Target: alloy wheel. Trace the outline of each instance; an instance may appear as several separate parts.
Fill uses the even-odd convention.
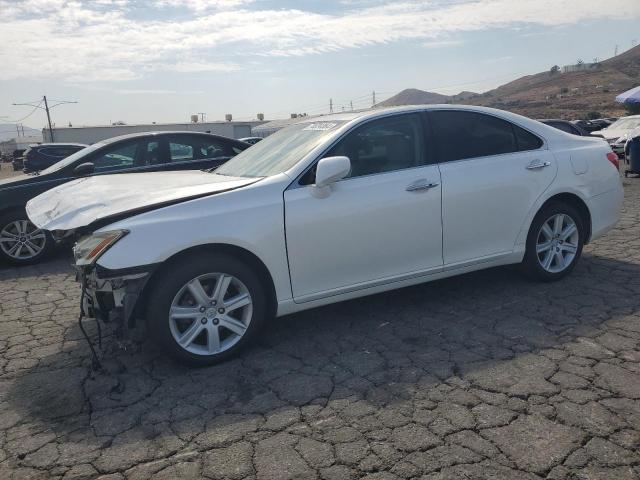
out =
[[[4,226],[0,232],[0,247],[7,256],[16,260],[29,260],[39,255],[44,249],[47,241],[45,232],[37,227],[28,220],[14,220]]]
[[[553,273],[560,273],[571,265],[578,251],[579,243],[579,230],[574,220],[568,214],[558,213],[547,219],[542,225],[538,233],[536,244],[536,252],[538,260],[542,268],[548,272]]]
[[[184,285],[175,296],[170,306],[169,317],[170,330],[174,340],[184,350],[197,355],[214,355],[226,351],[238,342],[244,335],[251,321],[253,313],[253,302],[248,289],[237,277],[223,273],[211,273],[196,277]]]

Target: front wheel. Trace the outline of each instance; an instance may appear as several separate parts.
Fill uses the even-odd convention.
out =
[[[197,253],[178,264],[167,269],[155,283],[148,299],[147,324],[149,331],[169,355],[180,362],[195,366],[212,365],[233,356],[254,337],[264,322],[268,311],[265,290],[258,276],[248,265],[231,256]]]
[[[572,271],[581,255],[584,242],[584,234],[585,230],[582,218],[578,211],[570,205],[558,202],[546,206],[536,215],[530,229],[527,240],[525,257],[523,261],[523,266],[526,274],[535,279],[545,281],[553,281],[561,279]]]
[[[11,212],[4,215],[0,216],[0,258],[8,262],[20,265],[37,263],[45,257],[53,247],[53,239],[47,231],[37,228],[28,218],[24,212]]]

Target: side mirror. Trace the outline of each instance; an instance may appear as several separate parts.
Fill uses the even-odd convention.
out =
[[[345,156],[337,156],[333,157],[327,157],[320,160],[317,165],[316,172],[315,186],[319,188],[327,187],[348,175],[351,169],[350,159]]]
[[[81,176],[88,175],[94,173],[95,168],[93,162],[87,162],[79,165],[74,168],[73,173],[73,174],[77,176]]]

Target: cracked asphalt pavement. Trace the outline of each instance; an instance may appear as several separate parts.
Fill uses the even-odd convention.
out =
[[[555,284],[531,283],[512,268],[494,269],[329,306],[278,319],[269,324],[257,344],[232,361],[209,368],[188,369],[170,362],[138,329],[126,351],[119,348],[108,329],[103,340],[105,373],[91,372],[89,351],[77,324],[79,292],[66,252],[39,266],[0,269],[0,479],[44,478],[121,480],[148,479],[379,479],[640,479],[640,179],[624,179],[626,198],[622,220],[614,232],[586,247],[582,260],[571,276]]]

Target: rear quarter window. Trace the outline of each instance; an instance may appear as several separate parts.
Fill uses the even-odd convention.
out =
[[[524,151],[535,150],[541,148],[544,142],[538,137],[532,133],[514,124],[513,127],[519,151]]]

